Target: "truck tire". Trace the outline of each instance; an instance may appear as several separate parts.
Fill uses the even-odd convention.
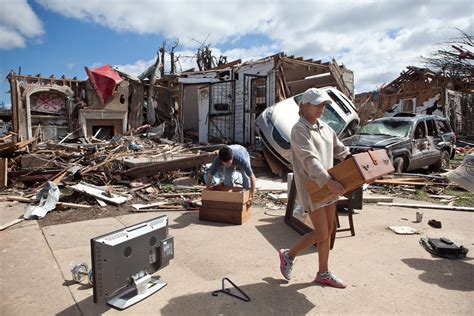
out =
[[[450,168],[450,154],[448,151],[448,150],[443,149],[441,152],[439,161],[432,165],[430,169],[438,171],[441,170],[446,170]]]
[[[393,162],[394,168],[396,173],[402,173],[404,172],[406,167],[405,164],[405,160],[402,156],[394,158]]]

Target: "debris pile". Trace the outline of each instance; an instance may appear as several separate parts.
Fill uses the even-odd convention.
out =
[[[34,138],[24,142],[12,142],[8,135],[2,139],[4,143],[0,145],[0,155],[6,166],[2,174],[4,181],[3,199],[32,203],[25,211],[24,219],[44,217],[47,212],[58,207],[86,208],[97,204],[102,207],[108,205],[121,205],[136,198],[146,204],[132,204],[131,211],[185,209],[196,209],[200,205],[193,199],[200,194],[204,165],[211,162],[216,155],[216,151],[206,152],[207,147],[172,142],[166,139],[148,137],[146,130],[143,134],[124,136],[114,136],[109,140],[100,140],[93,137],[80,138],[78,142],[49,141],[37,142]]]

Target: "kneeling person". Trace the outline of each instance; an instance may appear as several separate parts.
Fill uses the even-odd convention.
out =
[[[252,199],[256,191],[256,178],[251,168],[250,157],[246,148],[240,145],[229,145],[219,150],[218,155],[213,161],[211,166],[208,171],[206,186],[206,189],[210,189],[212,185],[212,178],[219,170],[222,166],[224,169],[224,186],[229,187],[233,187],[233,173],[237,170],[241,171],[243,181],[242,185],[244,189],[250,189],[250,199]]]

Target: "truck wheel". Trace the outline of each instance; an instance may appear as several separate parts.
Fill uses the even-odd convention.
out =
[[[395,159],[394,157],[393,163],[395,170],[396,173],[403,173],[405,169],[405,161],[403,157],[396,157]]]
[[[441,152],[439,161],[433,165],[431,169],[438,171],[441,170],[446,170],[450,168],[450,155],[448,151],[446,150],[442,150]]]

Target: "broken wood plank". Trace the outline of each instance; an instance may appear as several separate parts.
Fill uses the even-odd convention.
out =
[[[8,158],[0,158],[0,188],[6,188],[8,183]]]
[[[438,199],[452,199],[456,198],[456,196],[446,195],[428,195],[428,197]]]
[[[1,198],[0,201],[11,201],[28,202],[28,203],[36,200],[33,199],[24,197],[16,196],[6,195]]]
[[[415,204],[395,203],[390,203],[380,202],[376,204],[382,206],[395,206],[411,208],[415,208],[434,209],[457,210],[462,211],[474,211],[474,207],[460,207],[456,206],[440,205],[435,205]]]
[[[387,202],[393,202],[393,197],[379,196],[366,196],[368,197],[363,197],[363,203],[370,203]]]
[[[273,173],[281,177],[283,177],[284,171],[285,173],[285,168],[282,163],[275,158],[271,152],[266,149],[264,149],[263,153],[264,157]]]
[[[157,203],[145,204],[132,204],[132,208],[139,210],[140,209],[146,208],[150,208],[158,206],[161,206],[167,203],[168,202],[155,202]]]
[[[149,184],[139,187],[131,189],[130,191],[133,192],[140,190],[145,189],[153,185],[153,183],[149,183]]]
[[[2,231],[7,228],[11,226],[15,225],[23,221],[25,219],[23,218],[18,218],[0,226],[0,231]]]
[[[184,169],[188,169],[212,162],[212,160],[216,157],[216,153],[204,153],[196,156],[154,163],[146,166],[137,167],[127,170],[124,174],[132,178],[147,177],[154,176],[161,172],[175,171]]]
[[[93,207],[89,205],[76,204],[74,203],[61,202],[58,202],[57,205],[63,206],[77,208],[79,208],[88,209]]]
[[[134,212],[150,212],[165,211],[163,212],[170,211],[184,211],[188,210],[182,207],[180,208],[176,208],[172,209],[166,208],[154,208],[136,209],[131,210]]]
[[[36,141],[35,137],[32,138],[21,142],[13,142],[4,144],[0,144],[0,155],[4,156],[4,157],[24,148],[30,144]]]
[[[258,188],[257,186],[257,192],[262,192],[260,193],[269,192],[287,192],[287,189],[282,189],[274,188],[276,189],[268,188]]]
[[[96,202],[98,203],[100,207],[106,207],[107,205],[105,202],[99,199],[95,198]]]
[[[37,202],[39,201],[33,198],[30,198],[18,196],[6,195],[1,198],[0,201],[15,201],[29,203],[33,202]],[[71,203],[63,202],[59,202],[55,205],[60,205],[69,207],[86,208],[91,208],[91,206],[90,205],[86,205]]]
[[[61,144],[66,140],[72,135],[75,133],[73,132],[71,132],[67,134],[62,140],[57,143],[60,144]]]
[[[189,196],[197,196],[203,194],[200,192],[183,192],[181,193],[163,193],[159,194],[159,197],[172,197]]]
[[[102,200],[111,204],[118,205],[125,203],[128,199],[128,197],[118,195],[114,193],[107,192],[104,188],[92,185],[84,182],[79,182],[81,183],[67,187],[73,190],[90,195],[94,197]]]
[[[92,166],[90,166],[81,171],[80,172],[81,175],[83,175],[89,172],[93,171],[102,166],[114,160],[123,156],[130,155],[127,153],[121,153],[113,155],[115,154],[110,155],[103,161],[102,162]]]
[[[419,177],[431,179],[445,180],[445,178],[443,176],[429,175],[413,173],[394,173],[393,176],[404,177]]]
[[[384,176],[383,175],[382,180],[388,180],[405,181],[416,181],[421,182],[426,181],[426,178],[418,177],[399,177],[391,175],[387,175],[389,176]]]
[[[419,186],[448,186],[451,185],[447,183],[443,183],[423,182],[414,182],[410,181],[394,180],[388,179],[386,180],[377,180],[373,183],[377,184],[394,185],[400,185]]]
[[[4,136],[0,137],[0,142],[4,142],[9,139],[13,137],[13,136],[17,134],[15,133],[10,132],[10,133]]]

